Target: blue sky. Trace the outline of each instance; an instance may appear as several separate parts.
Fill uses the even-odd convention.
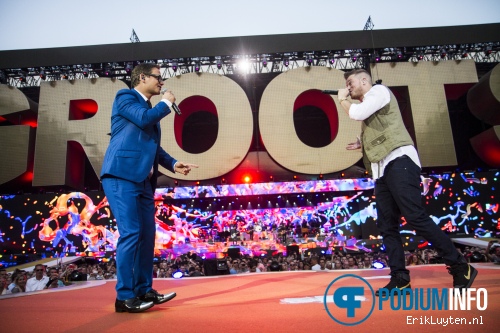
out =
[[[88,0],[84,1],[58,0],[0,0],[0,50],[29,49],[123,43],[128,43],[134,28],[141,42],[235,36],[362,30],[370,15],[377,30],[403,28],[464,25],[500,22],[500,0],[483,0],[467,1],[461,0],[377,1],[359,0],[353,1],[319,0],[314,1],[300,0],[277,1],[203,0],[178,1],[166,0],[132,1],[128,0]]]

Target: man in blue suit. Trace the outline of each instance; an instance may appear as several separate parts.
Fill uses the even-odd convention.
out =
[[[170,171],[187,175],[195,165],[179,162],[162,149],[160,145],[161,133],[159,121],[170,113],[175,97],[170,90],[163,93],[162,100],[153,108],[150,102],[152,95],[159,95],[163,84],[159,66],[152,64],[140,64],[133,69],[131,76],[132,89],[123,89],[118,91],[113,104],[111,120],[111,136],[110,143],[105,155],[101,175],[102,185],[111,209],[116,219],[119,233],[116,255],[117,276],[115,312],[141,312],[150,308],[155,304],[160,304],[170,300],[176,296],[175,292],[163,295],[152,289],[155,234],[155,213],[154,194],[159,164]]]

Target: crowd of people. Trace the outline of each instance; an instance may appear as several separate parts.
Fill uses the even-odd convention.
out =
[[[319,271],[361,269],[371,269],[377,267],[388,267],[388,257],[384,252],[348,253],[341,251],[336,251],[330,254],[306,253],[291,253],[286,256],[280,254],[273,256],[252,257],[245,255],[240,255],[219,260],[225,263],[224,274],[237,274],[282,271]],[[106,262],[60,264],[51,268],[38,263],[33,270],[26,270],[16,269],[9,273],[6,268],[0,268],[0,295],[37,291],[63,287],[77,281],[103,280],[116,279],[116,263],[112,259]],[[190,277],[210,275],[206,270],[205,259],[193,253],[187,253],[172,259],[165,259],[157,258],[153,266],[153,278],[172,278],[175,272],[181,277]],[[500,263],[500,244],[495,241],[491,241],[486,248],[472,247],[468,246],[456,248],[470,262],[489,262]],[[407,266],[443,263],[442,259],[434,249],[429,248],[405,252]]]

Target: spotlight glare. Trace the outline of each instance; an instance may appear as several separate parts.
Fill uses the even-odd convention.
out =
[[[239,68],[241,72],[248,73],[248,72],[250,68],[250,64],[247,60],[243,60],[238,63],[238,68]]]

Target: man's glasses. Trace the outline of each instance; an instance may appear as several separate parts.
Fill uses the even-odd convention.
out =
[[[147,75],[155,78],[160,82],[163,82],[163,77],[162,79],[161,75],[149,74]]]

